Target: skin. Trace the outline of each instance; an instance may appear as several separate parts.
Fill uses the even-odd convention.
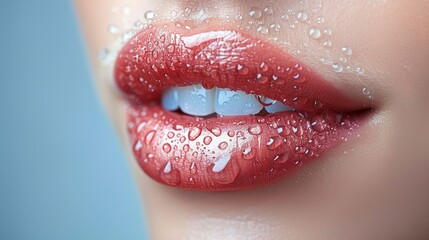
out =
[[[250,7],[274,6],[274,17],[279,18],[288,8],[295,9],[300,8],[310,13],[316,1],[252,1],[252,6],[246,1],[195,1],[113,0],[94,1],[76,0],[75,4],[87,42],[87,47],[94,71],[94,80],[102,101],[114,124],[128,154],[133,171],[140,190],[148,219],[151,239],[304,239],[372,239],[376,240],[413,239],[429,239],[428,223],[429,213],[429,174],[429,149],[427,145],[429,113],[428,75],[429,49],[427,45],[429,38],[429,1],[392,0],[388,1],[358,0],[340,1],[324,1],[319,14],[325,18],[324,28],[332,29],[332,48],[324,48],[320,42],[309,38],[306,24],[298,24],[295,29],[282,28],[279,32],[262,35],[267,39],[274,35],[279,39],[271,41],[287,50],[302,49],[297,58],[316,70],[330,82],[350,95],[362,99],[374,109],[370,120],[360,131],[360,137],[346,142],[333,151],[322,156],[320,161],[307,167],[293,176],[273,185],[245,191],[222,193],[202,193],[170,188],[154,182],[141,171],[134,160],[126,131],[126,102],[113,85],[111,68],[113,63],[103,65],[97,59],[97,52],[102,48],[111,46],[119,37],[106,31],[108,24],[115,23],[125,30],[124,21],[132,23],[148,10],[157,9],[157,19],[169,18],[171,10],[182,12],[187,7],[208,8],[210,17],[234,17],[239,13],[246,17]],[[362,75],[348,72],[336,73],[330,65],[320,64],[320,57],[338,59],[343,45],[351,46],[353,50],[349,65],[362,67],[366,72]],[[130,6],[131,12],[127,17],[119,13],[112,13],[112,6]],[[362,93],[363,87],[370,91],[371,99]],[[262,37],[259,32],[252,28],[249,33]],[[270,22],[269,18],[263,17],[262,22]],[[246,23],[240,22],[239,29]]]

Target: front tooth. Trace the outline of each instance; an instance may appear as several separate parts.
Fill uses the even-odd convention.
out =
[[[215,105],[214,110],[215,108],[216,113],[227,116],[246,115],[254,115],[260,112],[263,107],[261,103],[256,99],[254,95],[250,95],[245,93],[241,91],[233,91],[226,89],[222,89],[218,88],[216,91]]]
[[[179,98],[178,89],[176,88],[172,88],[165,91],[162,98],[162,104],[163,108],[170,111],[174,111],[178,109],[179,107]]]
[[[265,110],[269,113],[273,113],[287,111],[293,111],[294,109],[278,101],[272,100],[268,98],[267,97],[263,103],[272,104],[268,106],[265,106]]]
[[[185,113],[190,115],[199,116],[206,116],[214,113],[214,107],[215,91],[214,89],[208,90],[204,88],[201,84],[197,84],[199,85],[194,85],[186,87],[180,87],[178,91],[179,95],[179,101],[180,109]]]

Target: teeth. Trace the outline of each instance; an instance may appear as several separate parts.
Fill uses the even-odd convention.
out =
[[[162,104],[163,108],[167,110],[172,111],[178,110],[179,106],[179,102],[178,89],[176,88],[171,88],[164,92],[164,94],[162,100]]]
[[[258,113],[263,109],[263,105],[256,99],[254,95],[250,95],[240,91],[233,91],[226,89],[220,89],[219,87],[216,91],[215,109],[216,113],[227,116],[246,115],[254,115]]]
[[[232,91],[227,89],[215,88],[208,90],[204,88],[201,84],[184,87],[171,88],[164,92],[162,100],[162,104],[163,108],[170,111],[174,111],[180,109],[187,114],[197,116],[206,116],[215,113],[226,116],[255,115],[259,113],[264,107],[257,99],[254,95],[247,94],[241,91]],[[263,103],[272,104],[264,108],[269,113],[273,113],[285,111],[293,111],[294,109],[278,101],[276,101],[266,98]]]
[[[294,109],[278,101],[275,101],[268,98],[266,98],[264,102],[264,103],[271,104],[271,105],[265,107],[265,109],[268,113],[272,113],[288,111],[293,111]]]
[[[179,105],[181,110],[185,113],[196,116],[206,116],[211,114],[215,112],[214,107],[215,89],[207,90],[200,84],[194,85],[186,87],[182,87],[178,88],[179,96]]]

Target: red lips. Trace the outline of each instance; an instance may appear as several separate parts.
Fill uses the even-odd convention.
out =
[[[294,171],[350,136],[358,126],[361,119],[361,113],[340,114],[333,111],[346,111],[359,110],[362,104],[345,96],[311,70],[271,43],[234,30],[208,31],[179,29],[170,24],[162,26],[149,26],[130,40],[119,53],[115,68],[115,78],[119,87],[130,98],[129,119],[129,132],[134,145],[134,153],[142,169],[154,179],[162,183],[179,187],[207,191],[242,189],[271,182]],[[285,112],[261,116],[220,117],[204,119],[166,111],[160,107],[159,102],[163,91],[171,87],[192,85],[197,83],[247,92],[280,101],[300,111],[294,112]]]

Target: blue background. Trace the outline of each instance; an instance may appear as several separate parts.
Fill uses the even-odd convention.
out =
[[[128,239],[146,239],[145,225],[137,191],[123,153],[111,126],[101,108],[91,82],[90,73],[74,11],[71,2],[54,0],[16,0],[0,2],[0,159],[0,239],[8,240],[21,239],[41,240]]]

